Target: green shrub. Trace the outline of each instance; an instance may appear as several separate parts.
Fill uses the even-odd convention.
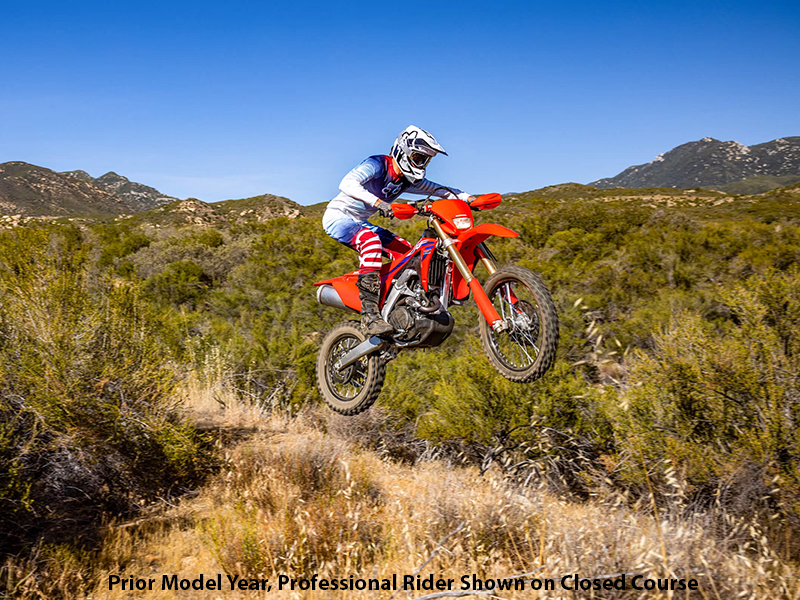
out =
[[[695,492],[747,496],[753,509],[770,496],[771,482],[780,479],[784,503],[800,515],[800,427],[800,387],[796,375],[800,366],[798,355],[800,308],[800,273],[794,268],[786,273],[772,270],[721,291],[720,297],[731,312],[731,321],[716,325],[691,312],[679,313],[656,337],[653,353],[640,355],[632,368],[626,392],[622,395],[623,407],[615,416],[620,451],[630,451],[635,458],[627,470],[627,477],[640,481],[639,457],[650,464],[668,459]],[[743,472],[755,473],[738,486],[734,484]]]
[[[68,539],[78,531],[88,534],[104,513],[118,514],[134,510],[140,501],[179,485],[196,483],[207,469],[210,456],[207,441],[181,421],[171,398],[177,378],[161,340],[161,323],[140,297],[135,285],[116,285],[109,281],[90,287],[86,275],[88,247],[63,229],[21,228],[0,235],[0,453],[0,491],[5,513],[13,520],[4,524],[0,546],[9,550],[31,536]]]
[[[165,271],[149,278],[145,281],[143,286],[145,291],[161,302],[179,305],[188,304],[196,305],[206,295],[212,284],[212,280],[199,265],[189,260],[184,260],[170,264]]]
[[[149,246],[151,242],[150,238],[140,231],[131,229],[130,226],[119,224],[109,224],[95,227],[94,231],[98,238],[99,245],[101,249],[98,261],[98,266],[105,267],[113,265],[120,259],[132,254],[142,248]]]

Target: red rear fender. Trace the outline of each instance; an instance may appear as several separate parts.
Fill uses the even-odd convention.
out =
[[[358,289],[356,284],[357,282],[358,273],[354,272],[334,278],[313,283],[315,286],[330,285],[335,289],[342,301],[346,306],[358,312],[362,309]]]
[[[357,276],[353,276],[352,280],[347,280],[342,278],[335,280],[332,284],[334,288],[339,295],[345,305],[359,312],[361,311],[361,305],[359,293],[357,286],[356,287]]]
[[[329,285],[333,286],[344,304],[348,307],[360,312],[361,306],[359,292],[357,286],[358,270],[350,273],[326,280],[315,282],[314,286]],[[401,261],[398,259],[394,263],[388,264],[384,264],[381,269],[382,287],[380,306],[382,306],[390,285],[393,278],[389,274],[392,267]]]
[[[357,280],[358,271],[354,271],[349,273],[325,280],[319,281],[312,284],[315,286],[320,286],[325,284],[334,285],[338,281],[348,280],[352,279],[353,281]]]

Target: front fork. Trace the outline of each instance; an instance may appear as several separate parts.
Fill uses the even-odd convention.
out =
[[[476,246],[476,253],[482,263],[488,272],[489,276],[493,275],[498,270],[493,256],[483,241]]]
[[[488,272],[490,277],[498,270],[496,264],[495,259],[483,241],[476,246],[476,253],[482,263]],[[519,300],[509,284],[505,284],[506,299],[511,306],[516,306]]]
[[[437,220],[431,218],[430,222],[456,267],[469,286],[480,310],[489,325],[497,332],[505,330],[507,326],[498,313],[478,280],[474,276],[460,253],[455,246],[455,241],[445,233]],[[497,268],[482,242],[478,247],[478,256],[491,275]]]

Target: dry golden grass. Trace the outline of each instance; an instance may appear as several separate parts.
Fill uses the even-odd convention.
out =
[[[208,420],[253,432],[226,452],[224,470],[199,494],[163,511],[158,517],[110,528],[100,558],[99,585],[86,596],[96,599],[145,598],[389,598],[393,592],[276,590],[277,575],[379,578],[414,574],[430,558],[420,574],[455,579],[454,589],[458,591],[462,574],[495,579],[534,571],[537,578],[556,578],[575,572],[586,578],[617,573],[643,572],[655,577],[696,578],[701,588],[690,595],[649,592],[570,592],[502,591],[499,598],[659,598],[800,598],[799,570],[772,551],[753,524],[715,528],[719,515],[666,510],[656,520],[648,507],[631,507],[620,497],[575,504],[558,498],[544,490],[518,487],[497,474],[434,460],[414,464],[393,462],[354,444],[352,432],[369,428],[377,413],[349,420],[318,409],[293,418],[265,414],[239,403],[232,394],[194,389],[194,410]],[[156,579],[159,589],[162,573],[189,579],[219,574],[271,580],[272,591],[166,591],[138,592],[108,591],[108,576],[113,574]],[[399,599],[420,598],[431,591],[396,593]]]
[[[649,506],[633,507],[620,496],[579,503],[563,500],[542,489],[519,487],[498,474],[436,460],[397,463],[352,441],[368,434],[380,416],[379,412],[348,419],[318,408],[293,418],[267,414],[239,402],[231,392],[189,384],[190,409],[205,426],[234,430],[241,436],[224,450],[224,469],[203,489],[174,506],[165,505],[133,522],[109,526],[102,548],[92,556],[92,569],[87,569],[76,556],[52,561],[50,579],[83,577],[83,598],[114,600],[126,598],[164,599],[341,598],[390,598],[393,592],[276,590],[277,575],[379,578],[414,574],[424,565],[420,575],[455,579],[454,590],[460,590],[460,576],[475,574],[484,580],[534,572],[536,578],[556,578],[556,592],[500,591],[494,598],[699,598],[719,600],[730,598],[800,598],[800,570],[773,551],[754,524],[725,524],[722,516],[687,511],[678,504],[655,519]],[[563,591],[557,583],[563,575],[578,573],[583,577],[642,572],[654,577],[695,578],[700,583],[698,592],[572,592]],[[272,591],[161,591],[163,573],[190,580],[219,574],[271,580]],[[108,591],[109,575],[157,580],[153,591]],[[25,582],[17,588],[19,598],[50,597]],[[432,591],[399,592],[393,597],[403,600],[423,597]],[[24,578],[25,565],[16,565],[15,578]]]

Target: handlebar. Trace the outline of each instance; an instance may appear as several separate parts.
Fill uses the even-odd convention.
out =
[[[433,199],[432,194],[423,199],[411,199],[401,198],[406,202],[400,203],[393,203],[392,208],[395,217],[402,219],[406,219],[410,218],[416,214],[423,216],[428,216],[432,213],[424,208],[432,202],[439,200],[439,198]],[[473,212],[481,212],[479,211],[495,208],[500,204],[501,200],[500,194],[494,193],[489,193],[473,198],[471,202],[467,202]],[[443,189],[451,190],[442,186],[435,191]]]

